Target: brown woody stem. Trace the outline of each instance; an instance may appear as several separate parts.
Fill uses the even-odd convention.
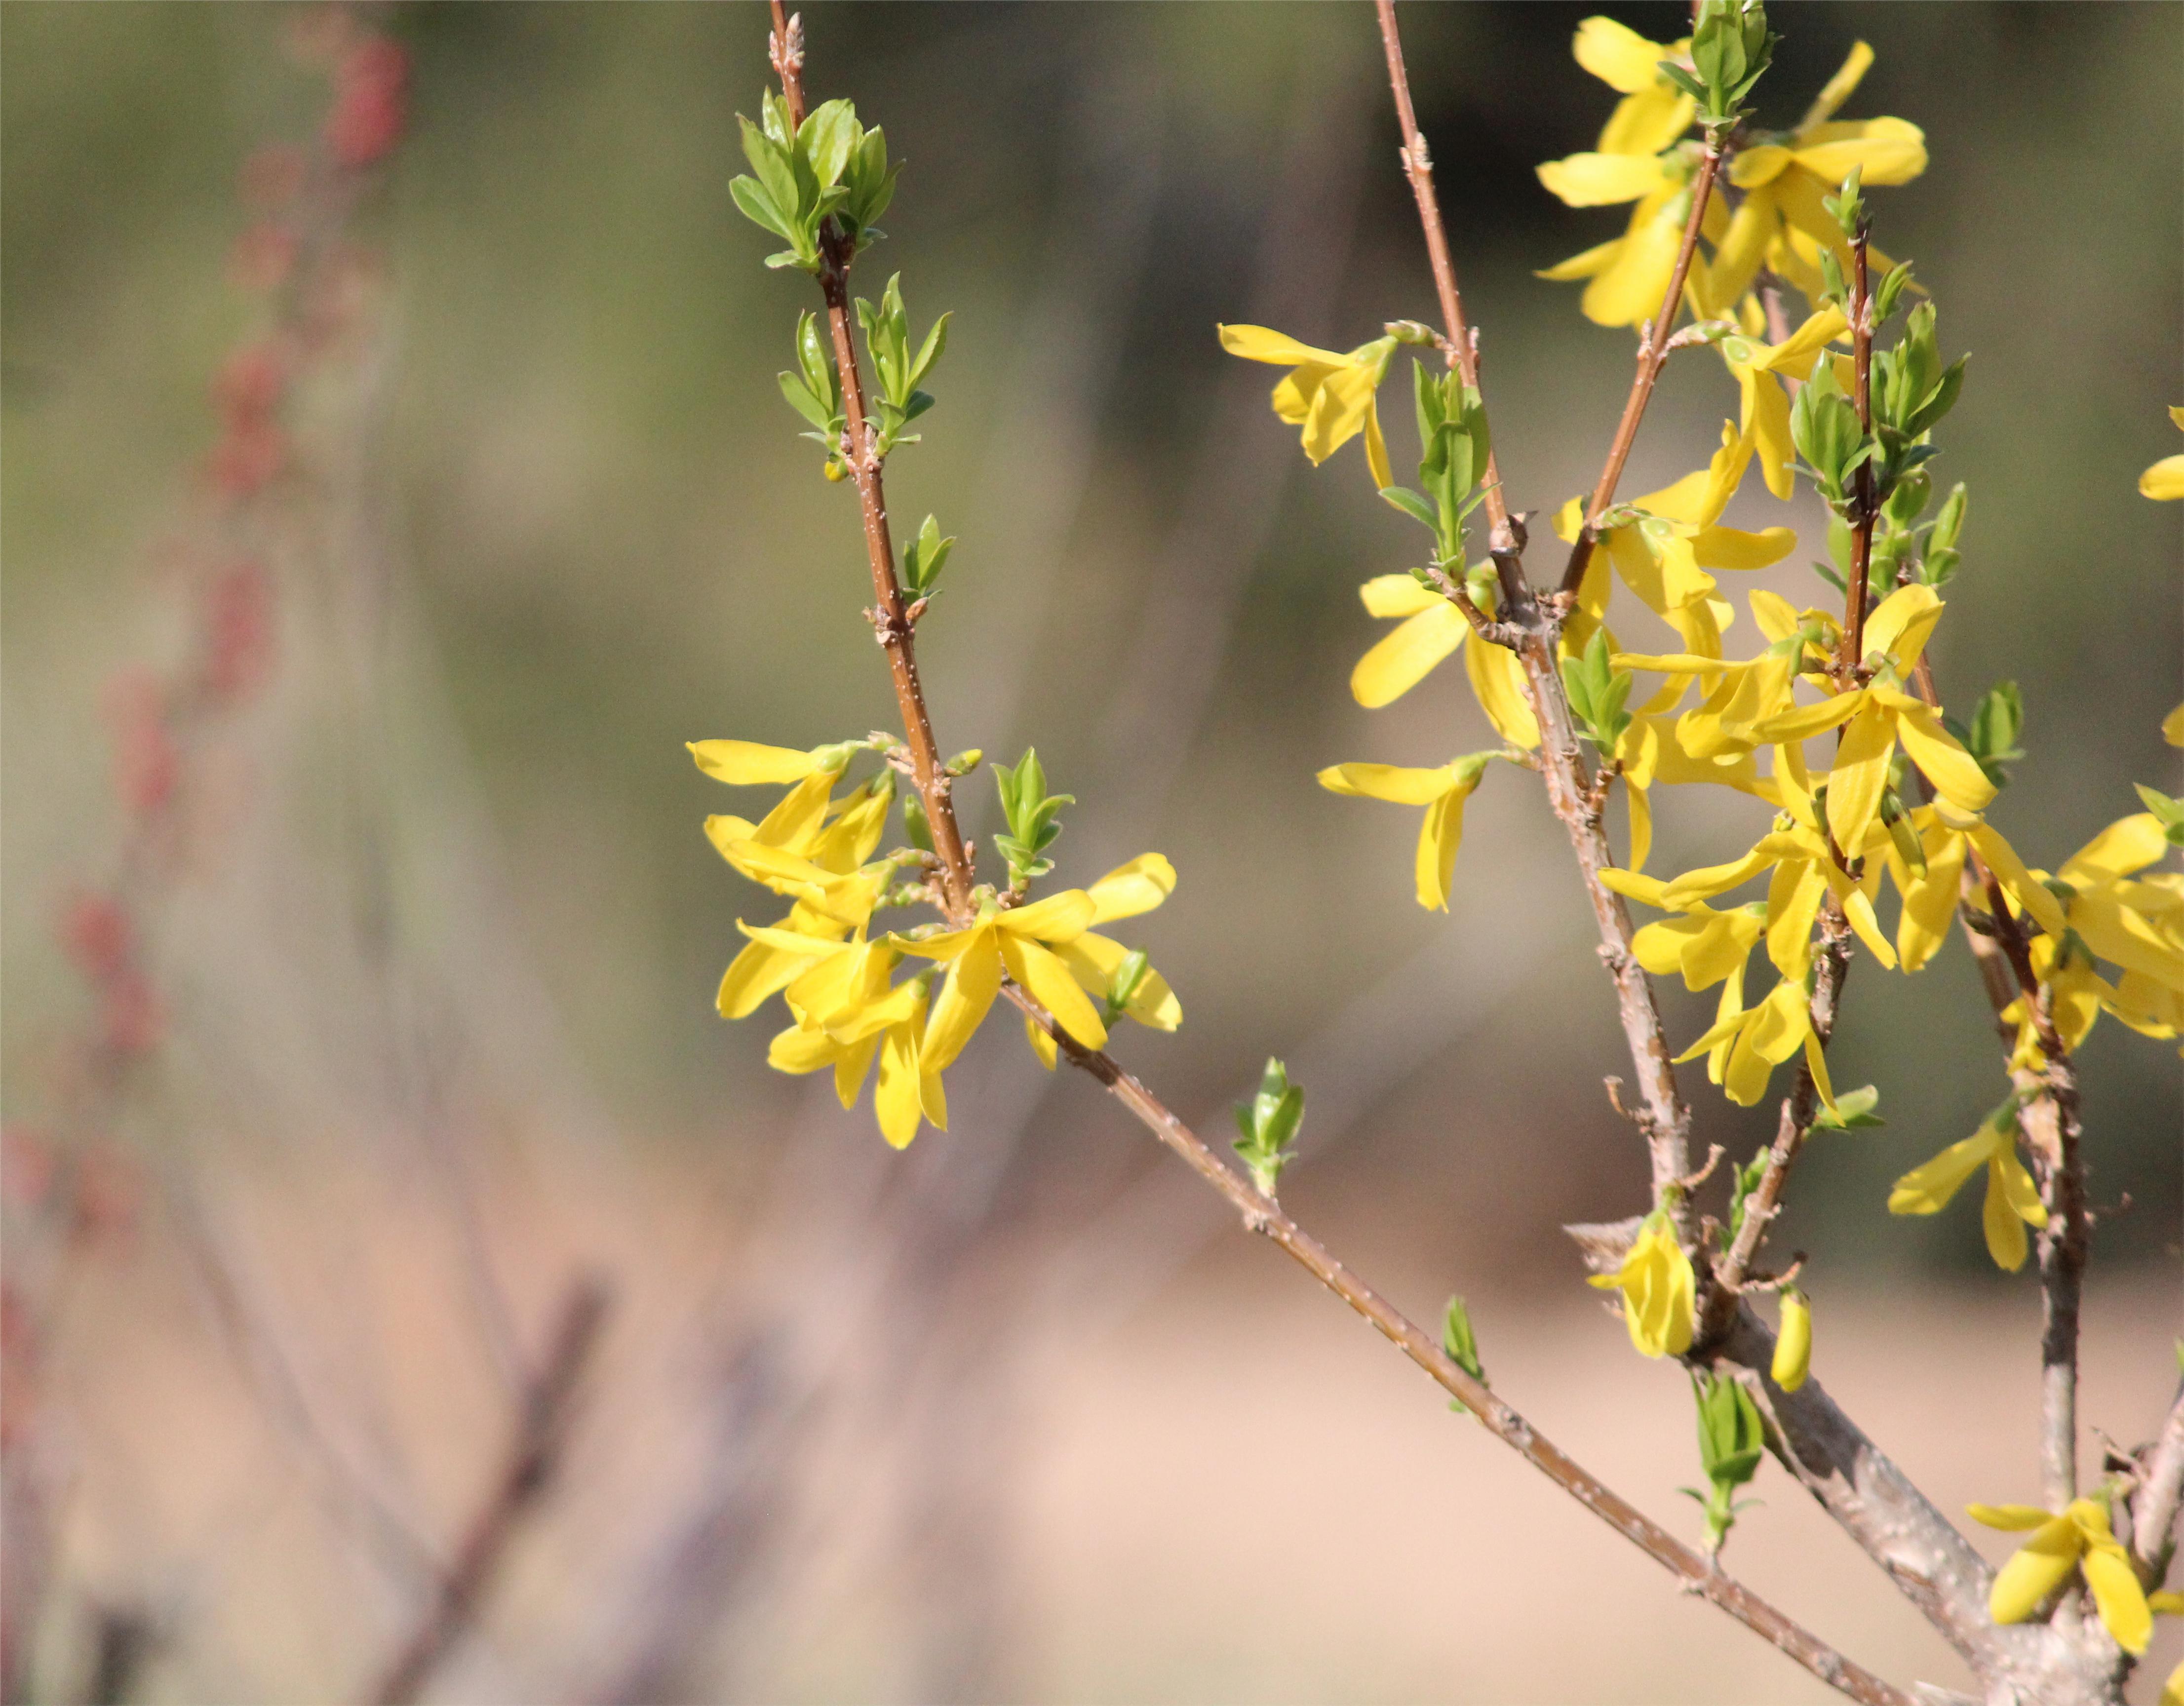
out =
[[[1574,596],[1581,588],[1598,535],[1600,520],[1610,505],[1670,348],[1670,335],[1694,257],[1707,207],[1725,154],[1724,144],[1719,136],[1710,134],[1692,188],[1692,199],[1678,256],[1659,310],[1641,340],[1635,378],[1602,473],[1589,503],[1585,521],[1565,568],[1561,590]]]
[[[1072,1063],[1095,1078],[1140,1122],[1230,1203],[1247,1229],[1266,1236],[1385,1337],[1499,1438],[1585,1507],[1679,1577],[1683,1586],[1724,1609],[1815,1675],[1855,1700],[1908,1706],[1912,1698],[1847,1659],[1639,1512],[1538,1433],[1529,1422],[1447,1356],[1435,1340],[1404,1316],[1293,1220],[1273,1199],[1262,1195],[1108,1054],[1080,1046],[1023,992],[1009,985],[1008,997],[1050,1036]]]

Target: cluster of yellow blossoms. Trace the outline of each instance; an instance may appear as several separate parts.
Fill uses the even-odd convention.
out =
[[[1606,17],[1594,17],[1580,25],[1574,48],[1580,65],[1622,95],[1595,150],[1541,165],[1538,175],[1549,191],[1574,208],[1635,203],[1623,236],[1567,259],[1539,276],[1557,281],[1589,280],[1581,304],[1585,316],[1605,326],[1635,326],[1657,314],[1673,275],[1700,160],[1700,145],[1685,140],[1696,104],[1659,70],[1660,62],[1687,55],[1690,42],[1656,44]],[[1838,122],[1835,117],[1873,63],[1872,50],[1861,41],[1793,131],[1741,148],[1728,167],[1728,182],[1742,194],[1732,214],[1719,198],[1710,198],[1701,234],[1713,253],[1696,257],[1686,283],[1686,300],[1702,320],[1744,314],[1747,330],[1757,332],[1762,321],[1748,295],[1763,268],[1817,299],[1823,291],[1820,254],[1831,251],[1847,271],[1850,259],[1842,231],[1822,203],[1855,168],[1865,187],[1902,185],[1923,173],[1928,159],[1922,131],[1899,118]],[[1876,253],[1875,261],[1884,271],[1892,264]]]
[[[897,1148],[910,1143],[924,1121],[944,1129],[948,1117],[942,1079],[991,1010],[1005,977],[1015,980],[1081,1045],[1098,1049],[1119,1017],[1166,1031],[1181,1023],[1181,1007],[1166,982],[1132,951],[1093,927],[1152,911],[1174,888],[1175,871],[1161,854],[1145,853],[1090,885],[1025,902],[1017,893],[976,892],[976,914],[961,928],[870,934],[874,911],[897,900],[931,898],[922,853],[908,847],[875,859],[896,793],[891,767],[838,797],[833,793],[855,755],[885,743],[849,742],[804,752],[733,739],[689,744],[701,771],[730,785],[790,784],[787,794],[760,822],[722,814],[705,820],[708,839],[739,873],[793,901],[788,915],[769,926],[737,925],[749,943],[727,970],[716,1001],[723,1017],[741,1019],[780,993],[794,1023],[772,1040],[769,1063],[791,1074],[832,1069],[842,1105],[852,1106],[878,1059],[874,1110],[882,1135]],[[1044,1065],[1055,1065],[1054,1040],[1028,1019],[1026,1034]],[[894,982],[894,973],[906,957],[933,961],[934,967]],[[901,891],[893,885],[905,867],[919,873]]]
[[[1745,600],[1763,649],[1740,660],[1723,644],[1738,614],[1715,576],[1768,568],[1796,548],[1790,528],[1735,529],[1721,519],[1754,463],[1774,497],[1793,494],[1792,398],[1824,360],[1850,390],[1849,324],[1830,290],[1825,255],[1849,271],[1844,228],[1822,200],[1855,170],[1865,187],[1905,183],[1925,170],[1924,137],[1903,120],[1836,120],[1873,58],[1860,42],[1795,131],[1740,148],[1706,214],[1685,298],[1738,385],[1738,411],[1706,467],[1609,512],[1560,634],[1565,672],[1603,634],[1612,671],[1659,685],[1592,736],[1624,788],[1630,816],[1628,867],[1603,874],[1609,888],[1669,915],[1636,932],[1633,949],[1647,972],[1720,991],[1714,1023],[1685,1051],[1739,1105],[1758,1102],[1776,1066],[1801,1055],[1832,1123],[1842,1120],[1810,1010],[1824,908],[1830,903],[1880,966],[1914,973],[1933,959],[1960,912],[2007,917],[2026,946],[2052,1033],[2074,1050],[2103,1012],[2154,1037],[2184,1031],[2184,873],[2147,871],[2169,851],[2177,827],[2153,811],[2113,822],[2051,873],[2031,867],[1986,817],[1997,783],[1930,704],[1921,660],[1945,609],[1936,588],[1908,577],[1864,617],[1860,656],[1845,668],[1841,620],[1758,590]],[[1486,566],[1436,560],[1432,571],[1379,575],[1360,588],[1368,614],[1396,623],[1356,665],[1351,689],[1365,708],[1389,705],[1458,651],[1481,712],[1507,747],[1426,768],[1345,762],[1318,772],[1329,791],[1424,808],[1413,871],[1419,905],[1447,908],[1467,803],[1492,756],[1521,759],[1540,739],[1517,655],[1482,640],[1445,588],[1453,578],[1490,615],[1499,590]],[[1682,53],[1596,17],[1577,31],[1577,59],[1623,96],[1593,152],[1541,166],[1541,181],[1572,206],[1635,202],[1625,233],[1542,275],[1587,281],[1583,311],[1602,325],[1632,326],[1660,310],[1687,220],[1701,145],[1686,140],[1696,103],[1657,68]],[[1362,433],[1373,485],[1412,515],[1420,507],[1392,483],[1375,398],[1401,331],[1344,354],[1319,349],[1258,326],[1224,326],[1220,336],[1232,354],[1291,368],[1272,399],[1316,464]],[[2096,1500],[2063,1513],[1977,1507],[1981,1520],[2038,1531],[1994,1585],[1997,1621],[2020,1620],[2076,1569],[2120,1645],[2142,1652],[2150,1610]],[[1986,1244],[1998,1266],[2018,1269],[2048,1212],[2019,1151],[2015,1098],[1980,1128],[1897,1182],[1891,1212],[1930,1215],[1984,1168]],[[1725,786],[1774,808],[1765,831],[1736,859],[1666,879],[1646,875],[1655,783]],[[1646,1220],[1618,1268],[1591,1282],[1620,1292],[1633,1345],[1647,1357],[1681,1355],[1692,1342],[1695,1270],[1663,1213]],[[1681,643],[1674,652],[1626,651],[1607,624],[1616,582]],[[1811,1316],[1802,1295],[1786,1293],[1774,1379],[1790,1391],[1806,1378]],[[1763,270],[1807,293],[1811,315],[1774,344],[1753,291]],[[2020,998],[2014,1069],[2040,1073],[2042,1017]],[[2153,498],[2184,498],[2184,455],[2148,469],[2140,488]],[[1756,1001],[1746,998],[1750,956],[1763,944],[1776,981]],[[1557,532],[1574,542],[1586,516],[1581,497],[1557,513]],[[1892,932],[1878,911],[1886,884],[1899,901]],[[2184,705],[2163,730],[2184,746]]]

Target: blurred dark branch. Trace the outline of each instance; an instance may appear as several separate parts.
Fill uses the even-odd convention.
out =
[[[598,1275],[584,1275],[573,1281],[564,1297],[547,1353],[526,1387],[510,1447],[484,1502],[471,1520],[422,1620],[403,1645],[371,1696],[382,1706],[403,1706],[416,1698],[432,1672],[471,1623],[526,1522],[535,1515],[559,1470],[579,1384],[594,1352],[610,1302],[609,1289]]]

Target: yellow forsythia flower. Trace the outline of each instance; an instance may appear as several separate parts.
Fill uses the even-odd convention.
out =
[[[1490,755],[1479,754],[1459,758],[1439,768],[1407,768],[1371,763],[1341,764],[1319,771],[1317,779],[1323,787],[1340,794],[1427,807],[1416,849],[1415,879],[1418,904],[1429,910],[1446,910],[1462,834],[1463,804],[1476,787]]]
[[[1774,1382],[1786,1392],[1795,1392],[1807,1381],[1809,1367],[1812,1334],[1809,1302],[1803,1293],[1794,1289],[1782,1294],[1780,1330],[1770,1372]]]
[[[1096,905],[1084,890],[1067,890],[1011,910],[989,909],[967,928],[922,939],[896,939],[901,951],[939,962],[950,968],[940,996],[933,1006],[923,1044],[931,1068],[937,1072],[952,1063],[972,1036],[998,995],[1005,973],[1048,1009],[1062,1029],[1088,1049],[1104,1046],[1107,1033],[1100,1015],[1056,951],[1082,936],[1093,920]]]
[[[2142,496],[2157,500],[2184,500],[2184,453],[2166,457],[2148,467],[2141,476],[2138,488]],[[2172,406],[2169,411],[2173,422],[2184,429],[2184,406]],[[2184,716],[2184,706],[2172,715],[2171,722]],[[2184,744],[2184,739],[2171,736],[2172,744]]]
[[[828,959],[789,984],[785,997],[799,1023],[772,1040],[768,1063],[785,1073],[804,1073],[832,1068],[838,1098],[844,1108],[853,1106],[876,1054],[880,1062],[873,1107],[882,1135],[891,1146],[901,1149],[914,1138],[922,1118],[944,1130],[947,1124],[946,1100],[939,1070],[922,1049],[929,978],[920,976],[889,990],[886,976],[899,956],[888,945],[860,943]]]
[[[1983,1213],[1983,1227],[1989,1253],[1999,1267],[2013,1273],[2023,1265],[2028,1251],[2025,1226],[2045,1227],[2048,1218],[2031,1176],[2017,1156],[2014,1107],[2008,1105],[1988,1119],[1973,1136],[1952,1146],[1897,1181],[1886,1204],[1890,1213],[1901,1215],[1926,1215],[1939,1213],[1971,1175],[1983,1166],[1988,1170],[1988,1182]]]
[[[2152,1611],[2128,1556],[2112,1532],[2108,1508],[2099,1501],[2082,1498],[2072,1502],[2060,1516],[2032,1506],[1970,1504],[1968,1513],[1985,1525],[2004,1530],[2032,1530],[2031,1536],[1997,1573],[1990,1593],[1990,1615],[1997,1625],[2022,1622],[2075,1571],[2082,1575],[2104,1627],[2122,1649],[2134,1655],[2143,1654],[2152,1633]]]
[[[1604,326],[1633,326],[1658,313],[1680,248],[1696,157],[1675,146],[1691,120],[1696,103],[1658,71],[1660,60],[1681,57],[1689,44],[1658,45],[1605,17],[1593,17],[1580,25],[1573,50],[1580,65],[1624,95],[1600,137],[1597,151],[1544,164],[1537,169],[1542,185],[1568,205],[1580,208],[1636,202],[1623,236],[1565,260],[1538,276],[1555,281],[1590,280],[1580,304],[1586,317]]]
[[[1587,1283],[1595,1288],[1622,1291],[1625,1320],[1634,1346],[1648,1358],[1682,1354],[1692,1343],[1696,1283],[1692,1266],[1663,1216],[1648,1216],[1617,1274],[1589,1276]]]
[[[1794,132],[1780,143],[1763,143],[1741,150],[1729,166],[1729,180],[1744,196],[1716,242],[1714,259],[1702,270],[1695,265],[1692,291],[1704,315],[1726,315],[1748,291],[1763,265],[1797,287],[1817,305],[1824,287],[1818,259],[1823,246],[1833,251],[1847,276],[1852,259],[1843,231],[1822,205],[1856,167],[1864,187],[1902,185],[1921,175],[1928,160],[1920,128],[1896,117],[1840,123],[1834,117],[1873,62],[1871,48],[1858,42]],[[1874,250],[1870,265],[1884,274],[1894,263]]]
[[[1085,890],[1094,904],[1090,923],[1095,925],[1139,915],[1159,906],[1175,887],[1177,877],[1170,861],[1157,852],[1147,852],[1111,872]],[[1084,989],[1095,997],[1106,998],[1130,952],[1123,945],[1089,928],[1072,939],[1050,945]],[[1175,1031],[1182,1022],[1182,1007],[1165,978],[1147,965],[1122,1007],[1122,1015],[1155,1029]],[[1026,1038],[1043,1065],[1051,1071],[1057,1062],[1053,1037],[1026,1016]]]
[[[1405,572],[1376,577],[1360,586],[1361,597],[1368,613],[1380,619],[1400,619],[1400,626],[1367,651],[1352,672],[1351,685],[1356,700],[1368,709],[1380,709],[1410,690],[1441,661],[1463,646],[1473,632],[1467,618],[1447,598]],[[1528,700],[1522,666],[1510,650],[1474,638],[1465,654],[1466,672],[1478,701],[1498,733],[1511,743],[1528,750],[1539,744],[1537,723]]]
[[[1346,354],[1316,348],[1266,328],[1251,326],[1223,326],[1217,328],[1224,350],[1244,359],[1291,367],[1292,371],[1274,389],[1271,402],[1279,419],[1302,428],[1302,448],[1316,466],[1361,431],[1364,433],[1369,471],[1378,490],[1395,484],[1377,413],[1377,392],[1396,343],[1391,337],[1375,340]]]

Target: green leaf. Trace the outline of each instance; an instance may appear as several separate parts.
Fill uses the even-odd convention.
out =
[[[739,176],[730,181],[730,194],[738,209],[757,225],[784,240],[794,241],[795,229],[777,207],[760,181],[753,177]]]
[[[1379,494],[1384,500],[1438,535],[1439,521],[1436,513],[1422,496],[1405,488],[1393,486],[1380,489]]]
[[[907,382],[912,387],[919,386],[945,351],[949,323],[952,316],[950,310],[939,316],[928,333],[909,371]]]
[[[2137,793],[2148,811],[2161,825],[2166,841],[2172,845],[2184,845],[2184,801],[2167,795],[2143,784],[2135,784]]]
[[[1830,1113],[1824,1105],[1813,1120],[1814,1129],[1847,1130],[1880,1129],[1886,1123],[1875,1112],[1879,1099],[1876,1087],[1870,1085],[1836,1094],[1835,1112]]]
[[[1474,1379],[1484,1384],[1487,1377],[1478,1352],[1475,1334],[1464,1298],[1459,1295],[1450,1297],[1445,1311],[1441,1339],[1444,1353]],[[1458,1413],[1468,1413],[1468,1408],[1459,1400],[1451,1400],[1450,1408]]]
[[[784,398],[792,407],[814,426],[824,432],[831,426],[832,415],[827,408],[811,395],[800,376],[784,371],[777,376],[779,387]]]
[[[851,102],[837,98],[824,103],[807,115],[798,135],[798,146],[808,160],[821,187],[832,187],[840,178],[852,151],[861,139],[861,131]]]
[[[786,221],[782,234],[791,237],[800,224],[801,203],[793,164],[788,152],[749,120],[738,115],[744,151],[767,196]]]

